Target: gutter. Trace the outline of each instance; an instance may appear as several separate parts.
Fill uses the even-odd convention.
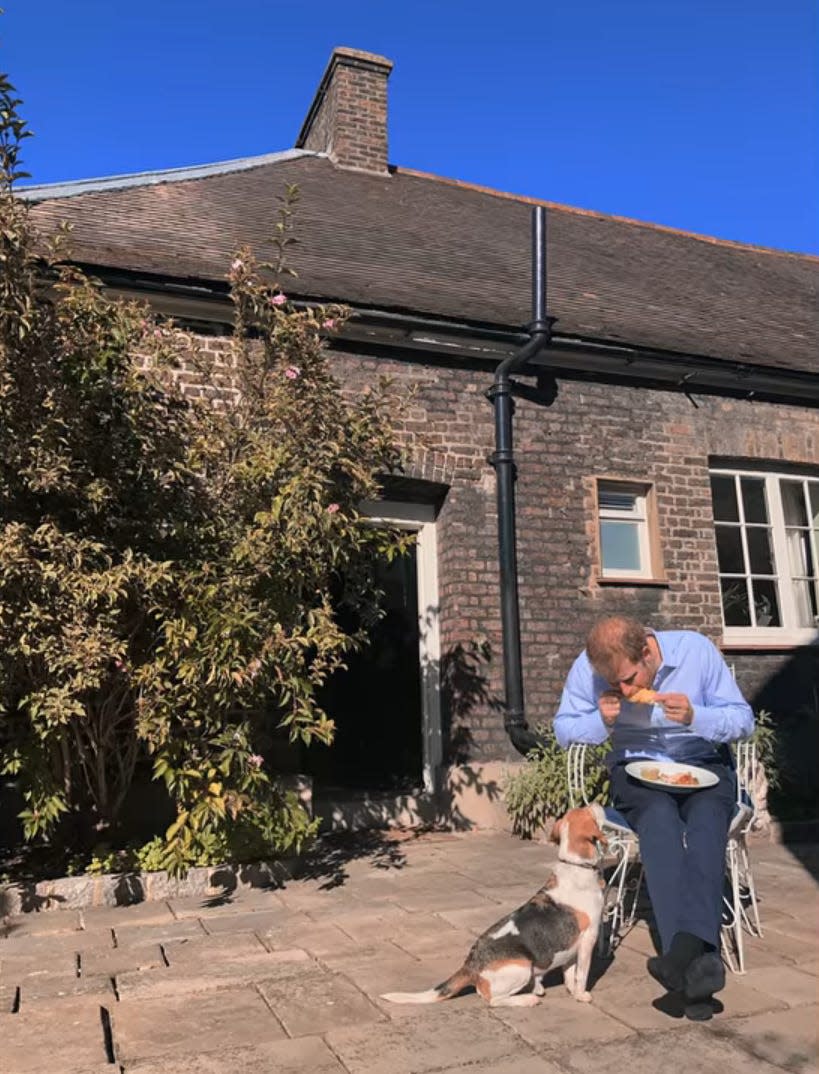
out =
[[[525,717],[521,648],[516,543],[516,518],[514,484],[516,478],[513,443],[514,383],[510,378],[550,344],[552,320],[546,316],[546,220],[544,206],[536,206],[532,213],[532,302],[533,318],[528,327],[529,339],[516,353],[504,359],[496,369],[494,383],[486,393],[494,408],[495,428],[495,450],[489,460],[496,473],[501,612],[505,692],[504,727],[515,748],[525,756],[541,739],[528,727]]]
[[[538,351],[530,361],[529,376],[546,365],[552,375],[572,379],[585,379],[682,392],[693,401],[694,394],[715,394],[747,400],[810,407],[819,407],[819,377],[815,372],[762,365],[757,362],[712,357],[698,354],[551,332],[548,359]],[[351,305],[338,298],[353,311],[342,335],[334,339],[333,346],[353,349],[360,345],[375,353],[410,362],[421,354],[425,360],[493,367],[515,355],[528,338],[521,330]],[[226,285],[117,269],[77,261],[78,266],[122,297],[146,299],[160,312],[205,328],[209,323],[228,331],[233,315]],[[294,306],[310,306],[335,300],[325,296],[294,298]]]

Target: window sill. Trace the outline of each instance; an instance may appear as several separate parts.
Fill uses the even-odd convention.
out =
[[[597,584],[604,586],[608,585],[623,586],[663,587],[667,588],[670,584],[666,578],[655,578],[612,576],[598,576],[596,579]]]
[[[720,647],[724,651],[728,650],[779,651],[790,651],[816,644],[819,639],[819,631],[811,629],[792,631],[760,628],[759,630],[748,629],[746,634],[736,629],[724,629]]]

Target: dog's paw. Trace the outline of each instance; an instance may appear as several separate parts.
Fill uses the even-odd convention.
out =
[[[574,998],[578,1001],[584,1003],[589,1003],[593,1000],[590,991],[583,991],[585,992],[576,993]]]

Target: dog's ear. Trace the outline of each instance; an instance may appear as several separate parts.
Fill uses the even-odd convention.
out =
[[[549,837],[551,842],[558,844],[560,843],[560,836],[563,823],[563,817],[554,822]]]
[[[605,835],[599,827],[597,827],[594,834],[594,839],[605,848],[608,848],[609,842]]]

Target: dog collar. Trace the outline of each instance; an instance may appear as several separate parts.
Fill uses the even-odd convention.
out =
[[[581,868],[596,870],[598,869],[599,861],[591,862],[582,862],[571,861],[558,856],[558,861]]]

